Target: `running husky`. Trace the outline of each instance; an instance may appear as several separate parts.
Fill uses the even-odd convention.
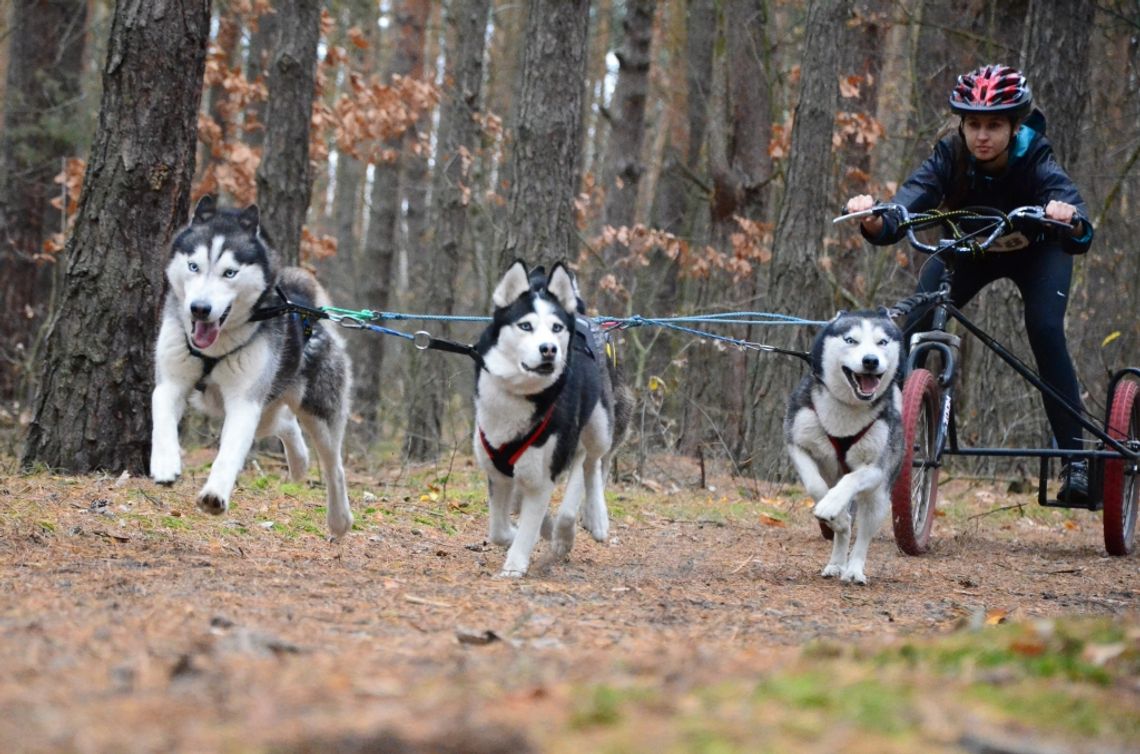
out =
[[[903,452],[899,366],[902,334],[884,312],[841,312],[820,331],[811,350],[812,374],[806,376],[791,395],[784,424],[785,437],[790,457],[809,495],[815,500],[814,515],[834,532],[832,554],[821,574],[825,577],[839,576],[842,581],[867,584],[864,567],[869,545],[890,508],[890,489],[900,469]],[[856,525],[855,543],[848,557],[852,517]]]
[[[573,274],[559,262],[547,277],[541,267],[529,272],[523,261],[514,262],[493,292],[494,318],[477,343],[474,451],[489,480],[489,539],[496,544],[509,548],[500,576],[517,578],[526,574],[538,536],[551,537],[552,559],[567,557],[572,546],[580,509],[582,526],[600,543],[608,536],[608,517],[604,496],[604,482],[612,454],[628,426],[632,403],[630,390],[624,386],[587,324],[575,318],[582,306]],[[565,471],[569,471],[565,494],[553,524],[547,514],[556,479]],[[517,530],[510,518],[518,512]]]
[[[202,511],[223,514],[254,438],[273,434],[282,440],[291,478],[303,480],[310,459],[297,420],[315,443],[327,489],[327,525],[336,538],[348,532],[352,521],[341,458],[341,446],[349,405],[351,368],[342,340],[327,321],[315,321],[295,312],[274,317],[282,293],[292,302],[312,308],[329,304],[326,293],[311,274],[299,268],[282,268],[260,227],[256,204],[240,211],[218,209],[212,196],[199,201],[190,224],[175,237],[166,275],[169,285],[156,346],[156,385],[152,397],[153,429],[150,471],[157,484],[172,484],[181,473],[178,425],[188,400],[198,409],[215,416],[224,416],[219,451],[197,500]]]

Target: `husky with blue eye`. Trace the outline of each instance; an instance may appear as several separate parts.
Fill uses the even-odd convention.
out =
[[[811,351],[812,373],[805,377],[790,397],[784,424],[785,440],[791,460],[809,495],[815,500],[814,515],[834,532],[832,554],[821,575],[866,585],[864,566],[870,542],[890,509],[890,491],[902,465],[904,436],[901,421],[900,369],[901,333],[885,313],[864,311],[851,313],[841,312],[818,332]],[[854,545],[848,554],[853,519],[856,531]]]
[[[156,383],[152,398],[153,426],[150,472],[157,484],[172,485],[182,472],[178,427],[187,403],[208,414],[224,417],[218,454],[196,499],[201,510],[218,515],[227,510],[232,491],[255,437],[275,435],[283,442],[291,478],[304,479],[309,458],[301,427],[315,444],[328,493],[327,523],[334,538],[345,534],[353,525],[340,452],[349,408],[351,366],[342,341],[331,323],[293,311],[276,317],[274,309],[284,306],[281,297],[313,309],[329,303],[326,293],[311,274],[300,268],[282,267],[260,226],[258,209],[254,204],[243,210],[218,209],[212,196],[199,201],[189,225],[176,235],[166,273],[168,286],[156,348]]]
[[[474,452],[489,481],[489,537],[493,543],[509,548],[500,576],[521,577],[527,573],[534,548],[540,535],[550,537],[552,559],[564,558],[570,553],[578,520],[596,541],[604,541],[608,535],[608,516],[604,495],[604,483],[611,455],[625,433],[632,408],[632,395],[587,322],[577,316],[582,307],[574,275],[561,262],[554,266],[548,276],[541,267],[530,270],[518,260],[507,271],[493,292],[494,318],[474,348],[478,355],[476,371]],[[554,519],[547,513],[557,479],[566,474],[566,493]]]

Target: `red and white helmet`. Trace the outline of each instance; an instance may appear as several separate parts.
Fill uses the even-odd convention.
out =
[[[1032,94],[1024,76],[1020,71],[1009,66],[995,64],[978,68],[959,77],[950,95],[949,102],[952,112],[961,116],[972,114],[1005,114],[1018,121],[1028,114],[1032,106]]]

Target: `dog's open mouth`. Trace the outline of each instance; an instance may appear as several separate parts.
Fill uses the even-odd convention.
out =
[[[198,320],[194,320],[192,324],[191,340],[194,346],[199,349],[205,349],[210,347],[217,339],[220,333],[221,327],[228,316],[230,310],[229,307],[217,321],[213,322]]]
[[[554,373],[555,369],[555,364],[552,362],[542,362],[536,366],[532,367],[525,363],[521,363],[524,370],[544,376],[548,376]]]
[[[858,373],[844,367],[844,372],[857,398],[864,400],[870,400],[874,395],[880,385],[882,380],[882,376],[874,374]]]

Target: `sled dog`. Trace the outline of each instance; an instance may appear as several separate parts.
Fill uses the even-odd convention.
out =
[[[205,513],[225,513],[235,483],[255,438],[275,434],[283,443],[291,478],[298,481],[305,477],[309,458],[301,426],[315,444],[327,490],[327,523],[334,538],[345,534],[353,524],[340,451],[349,407],[351,368],[343,343],[331,323],[294,312],[273,316],[273,307],[283,307],[282,294],[292,302],[315,308],[329,303],[327,294],[310,273],[299,268],[282,267],[261,228],[256,204],[242,210],[220,209],[209,195],[198,202],[190,224],[176,235],[166,273],[168,285],[156,347],[156,382],[152,397],[153,427],[150,472],[157,484],[172,485],[181,473],[178,426],[187,403],[211,415],[224,417],[218,454],[196,501]]]
[[[811,350],[811,374],[805,377],[790,396],[784,424],[785,440],[792,463],[814,503],[813,514],[834,532],[831,558],[821,573],[825,577],[839,576],[842,581],[866,584],[865,562],[871,540],[890,509],[890,489],[900,469],[903,453],[900,378],[901,333],[885,313],[865,311],[851,313],[841,312],[817,334]],[[855,543],[848,554],[852,521],[855,525]]]
[[[576,281],[570,270],[558,262],[547,276],[541,266],[530,271],[523,261],[515,261],[493,291],[493,319],[476,344],[474,453],[489,482],[489,539],[508,550],[500,576],[520,577],[526,574],[539,535],[551,538],[551,560],[564,558],[571,552],[577,521],[599,542],[607,539],[609,523],[603,487],[611,456],[628,426],[633,398],[585,320],[575,317],[581,308]],[[568,474],[565,495],[553,521],[547,511],[556,481],[564,472]],[[517,527],[511,520],[518,513]]]

